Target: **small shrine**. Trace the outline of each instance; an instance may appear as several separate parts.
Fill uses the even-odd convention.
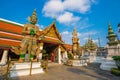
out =
[[[96,43],[94,43],[91,37],[89,37],[87,42],[85,43],[84,47],[84,51],[89,53],[96,52],[98,47]]]
[[[110,26],[110,22],[108,22],[108,34],[107,38],[108,40],[107,45],[108,43],[107,48],[107,57],[105,61],[103,62],[102,63],[100,67],[101,69],[110,71],[112,67],[113,68],[116,68],[117,67],[115,63],[115,62],[112,57],[115,56],[119,55],[120,48],[118,47],[120,47],[118,43],[117,36],[114,32],[111,25]]]
[[[84,48],[84,52],[83,57],[86,56],[84,57],[89,59],[89,62],[94,62],[96,59],[97,48],[98,48],[97,44],[93,42],[92,38],[89,36],[88,41],[85,43]]]

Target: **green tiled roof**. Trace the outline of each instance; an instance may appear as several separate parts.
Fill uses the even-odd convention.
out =
[[[117,42],[116,39],[117,36],[114,32],[109,22],[108,25],[108,36],[107,37],[109,41],[108,44],[109,46],[116,45],[118,44],[118,40]]]

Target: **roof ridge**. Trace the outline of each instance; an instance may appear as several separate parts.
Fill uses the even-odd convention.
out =
[[[11,21],[6,19],[0,18],[0,21],[2,21],[14,24],[21,26],[25,26],[24,25],[16,22]]]

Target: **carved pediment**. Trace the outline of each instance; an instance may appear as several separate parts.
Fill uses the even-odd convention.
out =
[[[44,29],[43,32],[44,34],[43,35],[48,37],[55,38],[61,40],[61,37],[58,31],[54,22],[50,25],[50,26]]]
[[[58,38],[58,35],[54,27],[51,27],[51,28],[47,34],[45,36],[56,38]]]

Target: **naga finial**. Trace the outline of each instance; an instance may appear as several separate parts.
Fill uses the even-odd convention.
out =
[[[28,19],[29,22],[34,25],[38,22],[38,19],[36,15],[36,9],[34,9],[32,16],[29,16]]]

